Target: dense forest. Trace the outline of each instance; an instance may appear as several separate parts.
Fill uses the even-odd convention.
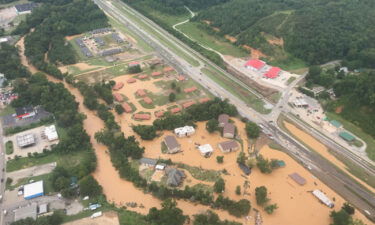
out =
[[[25,67],[21,64],[17,48],[13,46],[6,44],[7,43],[2,43],[0,47],[0,72],[4,74],[7,79],[10,80],[17,78],[28,77],[30,74],[26,67]]]
[[[57,69],[56,64],[71,64],[76,62],[76,55],[71,45],[65,41],[64,36],[73,35],[108,26],[107,18],[103,12],[91,1],[79,0],[75,1],[69,0],[61,0],[57,1],[47,0],[36,0],[36,2],[42,2],[42,6],[35,9],[32,14],[27,16],[26,20],[21,22],[13,33],[23,35],[28,34],[25,39],[25,54],[31,62],[39,69],[58,78],[63,78],[61,72]],[[35,28],[33,32],[29,33],[32,28]],[[47,62],[46,58],[50,59]]]
[[[193,19],[200,22],[209,29],[218,28],[215,32],[219,35],[230,35],[237,38],[237,45],[248,45],[261,50],[267,55],[272,56],[282,49],[303,60],[310,64],[318,64],[337,59],[346,59],[349,68],[371,67],[375,69],[375,25],[375,1],[369,0],[360,1],[340,0],[235,0],[221,1],[217,0],[197,1],[188,1],[142,0],[138,1],[124,0],[140,11],[146,6],[174,15],[181,13],[185,5],[198,12],[198,16]],[[282,46],[269,43],[269,39],[281,38],[285,41]],[[209,21],[209,27],[204,21]]]

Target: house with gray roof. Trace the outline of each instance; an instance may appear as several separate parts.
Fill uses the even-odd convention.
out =
[[[177,168],[168,168],[166,169],[167,181],[167,185],[177,187],[175,186],[179,186],[182,182],[183,180],[186,176],[184,172],[184,171],[176,169]]]
[[[237,151],[239,148],[239,146],[237,142],[233,140],[229,141],[227,141],[219,143],[218,146],[220,150],[224,153],[228,153],[230,152]]]
[[[219,127],[224,127],[224,125],[228,123],[229,119],[229,115],[225,114],[220,114],[222,115],[219,115],[218,119],[219,123]]]
[[[232,123],[228,123],[224,125],[223,130],[223,137],[228,138],[234,138],[235,134],[235,127]]]
[[[181,151],[181,145],[180,145],[175,137],[171,135],[164,137],[164,144],[165,144],[167,148],[167,152],[170,154],[173,154],[178,152]]]
[[[139,161],[141,165],[143,165],[149,167],[155,167],[157,163],[157,160],[156,159],[146,158],[141,158]]]

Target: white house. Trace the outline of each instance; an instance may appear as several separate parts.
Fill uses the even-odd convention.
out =
[[[201,155],[205,157],[209,157],[212,154],[213,150],[212,146],[210,144],[206,144],[204,145],[200,145],[198,148],[199,152],[200,150]]]
[[[53,141],[58,139],[58,135],[56,130],[55,125],[53,125],[45,127],[44,132],[44,134],[48,140],[49,141]]]
[[[195,131],[194,127],[190,126],[185,126],[183,127],[177,128],[174,130],[175,134],[179,137],[184,137],[193,135],[195,132]]]

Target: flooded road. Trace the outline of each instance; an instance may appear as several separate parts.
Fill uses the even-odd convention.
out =
[[[332,163],[354,179],[359,183],[364,186],[369,190],[375,193],[375,189],[355,176],[349,172],[345,164],[329,153],[329,149],[324,145],[310,135],[300,129],[294,125],[290,123],[283,121],[284,125],[289,132],[290,132],[304,143],[324,157],[326,159]]]

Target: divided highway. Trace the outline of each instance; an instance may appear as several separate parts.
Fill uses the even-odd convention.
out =
[[[269,115],[263,115],[258,113],[249,107],[241,100],[223,88],[207,76],[201,73],[201,69],[207,65],[217,68],[218,67],[171,35],[154,23],[130,7],[120,1],[93,0],[104,12],[128,28],[155,49],[156,53],[180,72],[188,75],[193,79],[205,87],[214,95],[221,98],[226,98],[237,107],[240,114],[245,117],[262,125],[263,131],[273,136],[275,141],[285,148],[287,153],[299,161],[306,167],[310,169],[313,174],[354,205],[362,212],[366,210],[371,213],[370,218],[374,219],[375,211],[375,201],[374,194],[360,185],[347,175],[337,170],[337,168],[316,153],[311,151],[277,126],[276,119],[281,111],[278,107],[274,107],[274,111]],[[194,59],[199,62],[199,66],[193,66],[177,54],[175,48],[177,48]],[[372,166],[366,166],[367,171],[375,177],[375,173]],[[353,162],[361,166],[367,163],[353,158]],[[336,148],[341,148],[336,144],[329,140],[325,140],[325,145],[327,141]],[[285,92],[281,102],[285,102],[289,94]],[[167,42],[173,44],[173,48],[164,44]],[[154,34],[159,34],[159,40]],[[160,41],[160,35],[165,41]],[[111,3],[116,1],[116,6]],[[153,32],[149,32],[151,28]]]

